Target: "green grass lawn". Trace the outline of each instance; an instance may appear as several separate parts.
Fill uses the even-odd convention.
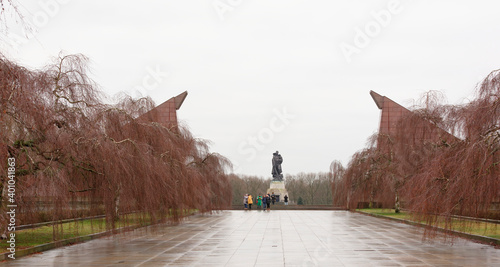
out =
[[[53,242],[53,241],[67,239],[102,232],[106,230],[106,227],[104,219],[94,219],[92,220],[85,220],[77,222],[70,222],[61,224],[56,227],[50,226],[44,226],[32,229],[28,229],[17,231],[15,232],[16,246],[19,249],[36,246],[42,244]],[[0,244],[0,248],[7,248],[8,243],[2,242]],[[54,238],[54,233],[57,233],[56,238]]]
[[[390,217],[402,219],[408,219],[410,218],[410,214],[408,214],[405,212],[395,213],[395,210],[393,209],[358,209],[358,211],[361,211],[367,213],[373,214]]]
[[[100,218],[98,219],[92,219],[77,221],[63,223],[55,226],[51,225],[29,229],[19,230],[15,232],[16,245],[16,249],[23,249],[53,242],[58,240],[62,240],[99,233],[107,231],[106,226],[105,218]],[[150,216],[133,213],[135,214],[122,215],[115,225],[116,229],[128,226],[146,226],[151,224]],[[1,253],[6,252],[9,245],[4,239],[0,244],[0,249]],[[193,210],[184,212],[186,215],[193,212]]]
[[[441,228],[445,228],[456,231],[477,235],[500,239],[500,228],[498,224],[483,222],[475,222],[459,219],[452,219],[450,224],[447,228],[444,222],[439,222],[436,226]],[[358,211],[388,217],[407,220],[421,223],[426,224],[426,221],[415,221],[413,217],[410,213],[405,212],[395,213],[394,209],[358,209]]]

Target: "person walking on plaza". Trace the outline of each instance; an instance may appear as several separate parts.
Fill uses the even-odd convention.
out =
[[[260,194],[257,198],[257,208],[261,208],[262,204],[262,197]]]
[[[288,197],[286,194],[284,197],[284,201],[285,205],[288,205]]]
[[[267,210],[270,211],[271,202],[271,198],[270,194],[267,194],[266,196]]]
[[[244,209],[247,210],[248,208],[248,194],[245,194],[245,195],[243,199]]]
[[[250,211],[253,203],[252,195],[248,195],[248,205]]]
[[[272,204],[274,205],[276,200],[276,196],[275,195],[273,191],[271,196]]]
[[[262,209],[265,210],[266,210],[267,206],[267,201],[266,196],[265,194],[262,198],[262,206],[263,204]]]

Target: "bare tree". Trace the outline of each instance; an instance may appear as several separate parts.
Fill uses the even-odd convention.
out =
[[[343,207],[341,206],[346,207],[346,203],[347,197],[345,194],[346,191],[341,187],[342,182],[343,182],[345,171],[345,169],[340,161],[334,160],[330,165],[330,173],[332,178],[331,182],[332,186],[332,195],[333,205],[336,206]]]

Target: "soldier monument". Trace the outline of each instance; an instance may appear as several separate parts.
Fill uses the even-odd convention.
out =
[[[284,200],[284,196],[287,195],[290,197],[285,187],[285,183],[283,179],[283,177],[281,165],[283,161],[283,159],[281,155],[280,155],[278,151],[277,152],[273,153],[272,164],[272,174],[273,178],[271,182],[270,187],[266,192],[272,195],[273,193],[276,197],[277,202],[283,202]]]

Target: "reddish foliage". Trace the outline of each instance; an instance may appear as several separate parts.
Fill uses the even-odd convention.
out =
[[[0,125],[1,129],[0,158],[3,166],[0,171],[0,179],[2,191],[2,201],[6,197],[7,157],[14,157],[16,161],[16,201],[19,207],[19,224],[33,223],[42,220],[58,220],[64,218],[105,213],[110,228],[114,228],[114,223],[120,213],[139,212],[154,221],[170,218],[178,219],[185,209],[197,209],[203,212],[224,208],[231,203],[231,186],[223,170],[231,163],[219,154],[209,152],[206,141],[195,139],[188,130],[177,126],[137,120],[136,118],[153,108],[155,103],[146,98],[135,100],[127,97],[114,105],[104,104],[96,85],[87,77],[86,58],[80,55],[59,56],[56,62],[42,70],[29,70],[0,57]],[[3,210],[0,216],[6,216]]]
[[[494,71],[484,80],[478,88],[477,98],[465,105],[456,106],[440,104],[440,95],[434,92],[425,95],[420,106],[401,119],[395,133],[390,135],[376,135],[368,147],[354,155],[340,181],[336,183],[334,189],[344,191],[344,195],[338,194],[334,202],[343,203],[348,209],[356,208],[359,202],[375,203],[385,207],[393,207],[400,204],[406,209],[413,211],[419,218],[434,224],[444,220],[448,225],[453,215],[499,218],[498,205],[500,201],[500,154],[500,71]]]

